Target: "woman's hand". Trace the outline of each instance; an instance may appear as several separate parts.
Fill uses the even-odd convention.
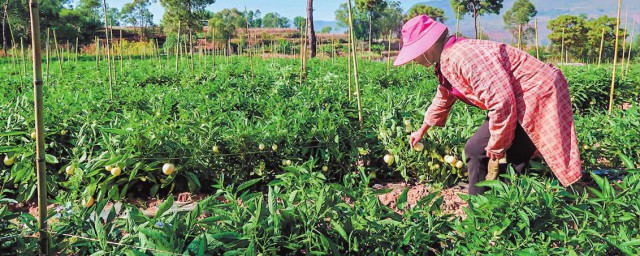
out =
[[[427,125],[423,125],[421,128],[411,133],[409,140],[411,147],[414,147],[423,137],[426,132],[429,128],[429,126]]]

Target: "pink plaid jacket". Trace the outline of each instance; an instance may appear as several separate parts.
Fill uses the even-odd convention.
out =
[[[561,71],[550,64],[546,64],[525,52],[505,44],[489,41],[469,39],[457,42],[443,51],[441,58],[441,71],[453,87],[461,93],[476,106],[489,111],[490,140],[486,149],[489,154],[502,155],[510,147],[513,140],[516,122],[520,123],[563,186],[568,186],[581,178],[581,165],[567,81]],[[444,126],[449,112],[457,97],[440,85],[435,96],[425,115],[425,119],[430,126]]]

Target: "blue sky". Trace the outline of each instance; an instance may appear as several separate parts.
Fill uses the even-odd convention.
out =
[[[236,8],[243,11],[245,7],[249,10],[254,10],[259,9],[263,15],[270,12],[277,12],[282,15],[291,19],[296,16],[306,16],[306,0],[221,0],[217,0],[214,4],[207,8],[208,10],[217,11],[227,8]],[[341,3],[347,2],[343,0],[320,0],[314,2],[314,19],[318,20],[331,21],[335,20],[335,12]],[[158,24],[164,12],[164,8],[160,5],[159,0],[151,6],[150,10],[154,15],[154,22]],[[125,4],[133,0],[107,0],[107,4],[111,6],[119,9]],[[402,0],[401,3],[403,10],[407,10],[416,3],[428,1],[429,0]]]

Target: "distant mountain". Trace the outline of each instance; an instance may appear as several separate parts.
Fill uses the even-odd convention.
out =
[[[337,26],[337,22],[335,21],[330,21],[314,20],[314,28],[316,31],[320,31],[322,28],[327,27],[327,26],[332,28],[331,33],[346,33],[347,30],[343,28],[338,28]]]
[[[560,15],[567,14],[577,15],[584,14],[590,18],[605,15],[612,17],[616,17],[617,13],[617,2],[613,1],[605,3],[599,0],[530,0],[532,4],[536,7],[538,13],[536,17],[538,20],[540,43],[546,45],[550,43],[546,36],[551,32],[547,27],[548,21],[555,18]],[[493,40],[510,42],[511,36],[505,28],[502,15],[511,8],[516,0],[505,0],[500,15],[487,15],[478,17],[480,28]],[[456,22],[455,16],[449,0],[435,0],[420,3],[427,5],[443,9],[447,18],[446,24],[452,32],[455,30]],[[466,15],[460,22],[460,32],[464,35],[473,36],[474,32],[473,19],[470,15]],[[634,20],[640,24],[640,5],[636,2],[628,5],[629,17],[629,26],[631,27]],[[622,18],[622,25],[624,25],[625,10],[623,5]]]

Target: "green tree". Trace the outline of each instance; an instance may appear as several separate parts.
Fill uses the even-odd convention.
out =
[[[249,24],[250,27],[253,28],[258,28],[262,27],[262,18],[260,18],[261,14],[260,10],[255,10],[257,11],[249,10],[251,11],[247,11],[244,15]]]
[[[332,29],[332,27],[330,26],[327,26],[323,27],[320,31],[320,33],[331,33]]]
[[[305,18],[301,16],[296,16],[295,18],[294,16],[293,22],[294,26],[298,29],[302,28],[302,27],[306,26],[306,18]]]
[[[512,8],[507,11],[503,16],[504,22],[507,28],[511,33],[514,38],[518,38],[518,42],[523,42],[522,34],[526,34],[524,38],[532,38],[531,34],[536,31],[532,29],[527,29],[527,24],[532,20],[530,19],[537,15],[537,11],[534,5],[528,0],[517,0],[514,4]]]
[[[177,31],[178,24],[185,27],[189,33],[200,30],[202,26],[201,19],[205,18],[204,14],[205,12],[205,8],[215,2],[215,0],[160,0],[161,5],[165,8],[165,12],[161,21],[161,24],[166,33]]]
[[[214,16],[210,19],[208,24],[210,28],[215,30],[215,34],[217,39],[229,40],[233,37],[237,28],[241,28],[245,26],[245,18],[243,14],[239,12],[235,7],[231,9],[224,9],[214,14]]]
[[[399,31],[399,29],[402,25],[402,10],[399,6],[399,1],[391,1],[386,3],[386,7],[379,13],[380,17],[376,19],[376,21],[372,23],[371,32],[371,37],[375,37],[389,32],[389,30],[395,31]],[[357,39],[367,39],[370,37],[368,31],[369,19],[370,15],[365,10],[361,10],[358,8],[353,8],[352,12],[353,24],[353,31]],[[343,2],[335,12],[337,24],[337,27],[348,28],[348,15],[347,4]]]
[[[604,31],[603,58],[607,57],[611,58],[613,57],[615,38],[616,18],[604,15],[587,21],[587,25],[589,30],[587,34],[588,41],[587,41],[585,46],[587,50],[585,57],[593,61],[599,59],[599,51],[601,43],[603,29]],[[625,29],[620,29],[620,35],[624,34]]]
[[[451,5],[457,17],[461,17],[467,14],[471,14],[474,19],[474,23],[475,37],[478,38],[478,33],[477,20],[478,16],[482,16],[485,14],[498,14],[502,8],[503,0],[451,0]]]
[[[373,34],[373,20],[377,20],[381,15],[383,11],[387,6],[387,2],[383,0],[355,0],[356,4],[356,8],[367,15],[368,19],[368,41],[369,49],[371,49],[372,40]]]
[[[112,8],[108,8],[107,13],[109,22],[112,23],[109,25],[114,26],[119,26],[121,25],[121,21],[120,16],[121,18],[120,12],[121,11],[116,8],[110,7]]]
[[[153,25],[153,14],[149,11],[148,7],[153,3],[152,0],[133,0],[133,2],[128,3],[124,5],[121,11],[121,16],[124,22],[140,28],[140,34],[141,38],[144,38],[145,30],[148,26]]]
[[[430,6],[423,4],[417,4],[412,7],[411,7],[409,11],[405,17],[405,20],[408,20],[412,18],[423,14],[428,16],[433,19],[442,23],[446,22],[447,19],[443,10],[439,8]]]
[[[285,28],[289,27],[289,20],[285,17],[280,15],[280,14],[273,12],[265,14],[265,15],[262,19],[262,26],[265,28]]]
[[[585,44],[588,38],[587,35],[589,28],[586,19],[583,17],[571,15],[562,15],[553,20],[550,20],[547,27],[552,31],[548,36],[549,40],[552,42],[552,46],[557,49],[558,52],[562,52],[562,43],[564,38],[564,48],[570,55],[577,56],[582,56],[586,53]]]
[[[379,36],[385,34],[385,35],[390,32],[399,32],[403,24],[403,11],[400,6],[400,2],[393,1],[388,3],[386,8],[383,11],[380,18],[379,17],[376,23],[377,26],[376,31],[377,31],[376,35]]]

